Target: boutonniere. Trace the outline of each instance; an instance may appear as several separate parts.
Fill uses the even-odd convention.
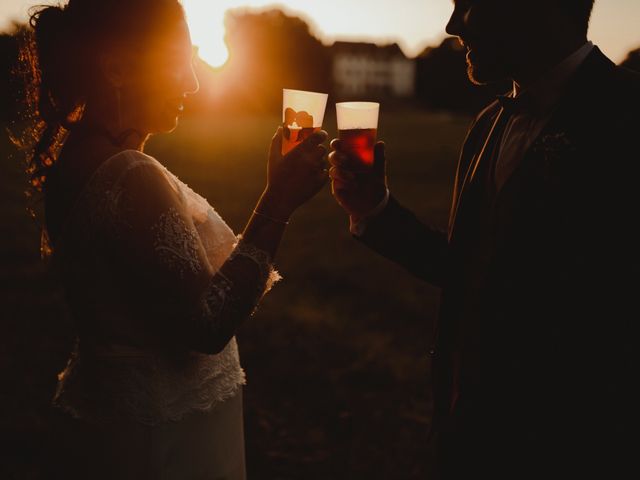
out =
[[[576,147],[566,132],[557,132],[542,135],[534,144],[532,148],[534,152],[542,157],[542,161],[538,163],[540,170],[545,182],[549,186],[558,187],[562,187],[564,180],[573,167],[573,162],[568,161],[574,154]]]
[[[547,160],[559,159],[575,151],[577,149],[566,132],[558,132],[556,133],[548,133],[540,137],[534,144],[532,148],[533,152],[544,155]]]

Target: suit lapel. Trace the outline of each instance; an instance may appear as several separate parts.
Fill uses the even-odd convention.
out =
[[[580,123],[582,117],[579,112],[585,108],[591,95],[598,89],[598,80],[602,74],[606,74],[614,65],[596,46],[576,72],[567,89],[567,93],[562,97],[548,122],[531,144],[525,153],[522,159],[505,180],[503,184],[496,193],[495,203],[501,202],[504,192],[510,190],[510,185],[518,178],[518,174],[529,162],[537,162],[541,160],[540,155],[536,154],[536,148],[546,136],[564,132],[570,125],[574,131]],[[578,131],[572,133],[578,135],[582,132]]]
[[[487,161],[485,158],[491,149],[488,148],[495,134],[497,134],[496,129],[501,122],[502,116],[505,114],[503,109],[497,109],[488,122],[489,126],[488,132],[482,141],[482,148],[478,151],[474,152],[462,179],[460,186],[455,193],[449,224],[449,240],[451,240],[456,220],[461,209],[465,196],[465,192],[467,192],[470,185],[475,179],[478,169],[482,161]]]

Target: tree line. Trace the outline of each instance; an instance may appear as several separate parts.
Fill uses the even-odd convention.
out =
[[[229,108],[255,110],[272,110],[281,102],[281,91],[283,87],[307,90],[333,92],[331,50],[312,34],[308,24],[300,18],[289,16],[279,10],[270,10],[256,13],[239,10],[229,12],[226,19],[226,40],[230,54],[229,62],[221,69],[213,69],[201,60],[196,61],[196,69],[201,85],[201,91],[190,99],[190,110],[195,111],[213,108]],[[426,48],[416,59],[416,95],[410,102],[423,108],[470,113],[475,113],[490,101],[495,94],[507,91],[509,87],[506,83],[483,87],[472,86],[466,76],[465,52],[456,39],[447,37],[439,46]],[[19,79],[15,74],[18,56],[17,33],[26,27],[14,25],[13,30],[0,35],[0,120],[6,121],[14,117],[20,102],[21,91]],[[631,52],[621,65],[640,72],[640,48]]]

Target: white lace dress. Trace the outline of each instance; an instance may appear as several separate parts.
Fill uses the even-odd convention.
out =
[[[238,238],[209,204],[152,157],[134,150],[125,150],[102,163],[84,187],[55,246],[54,263],[64,280],[69,305],[78,329],[78,342],[65,370],[60,375],[54,403],[102,439],[91,448],[105,478],[244,479],[244,453],[242,425],[241,387],[245,382],[234,334],[238,324],[253,313],[260,299],[279,278],[267,254]],[[219,269],[227,262],[244,274],[232,281]]]

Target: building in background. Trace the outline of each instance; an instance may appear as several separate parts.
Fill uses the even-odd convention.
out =
[[[407,58],[397,44],[379,46],[372,43],[359,43],[338,41],[330,47],[330,54],[332,61],[332,76],[334,93],[340,99],[348,99],[369,97],[378,98],[409,98],[414,96],[415,92],[416,65],[415,60]]]

